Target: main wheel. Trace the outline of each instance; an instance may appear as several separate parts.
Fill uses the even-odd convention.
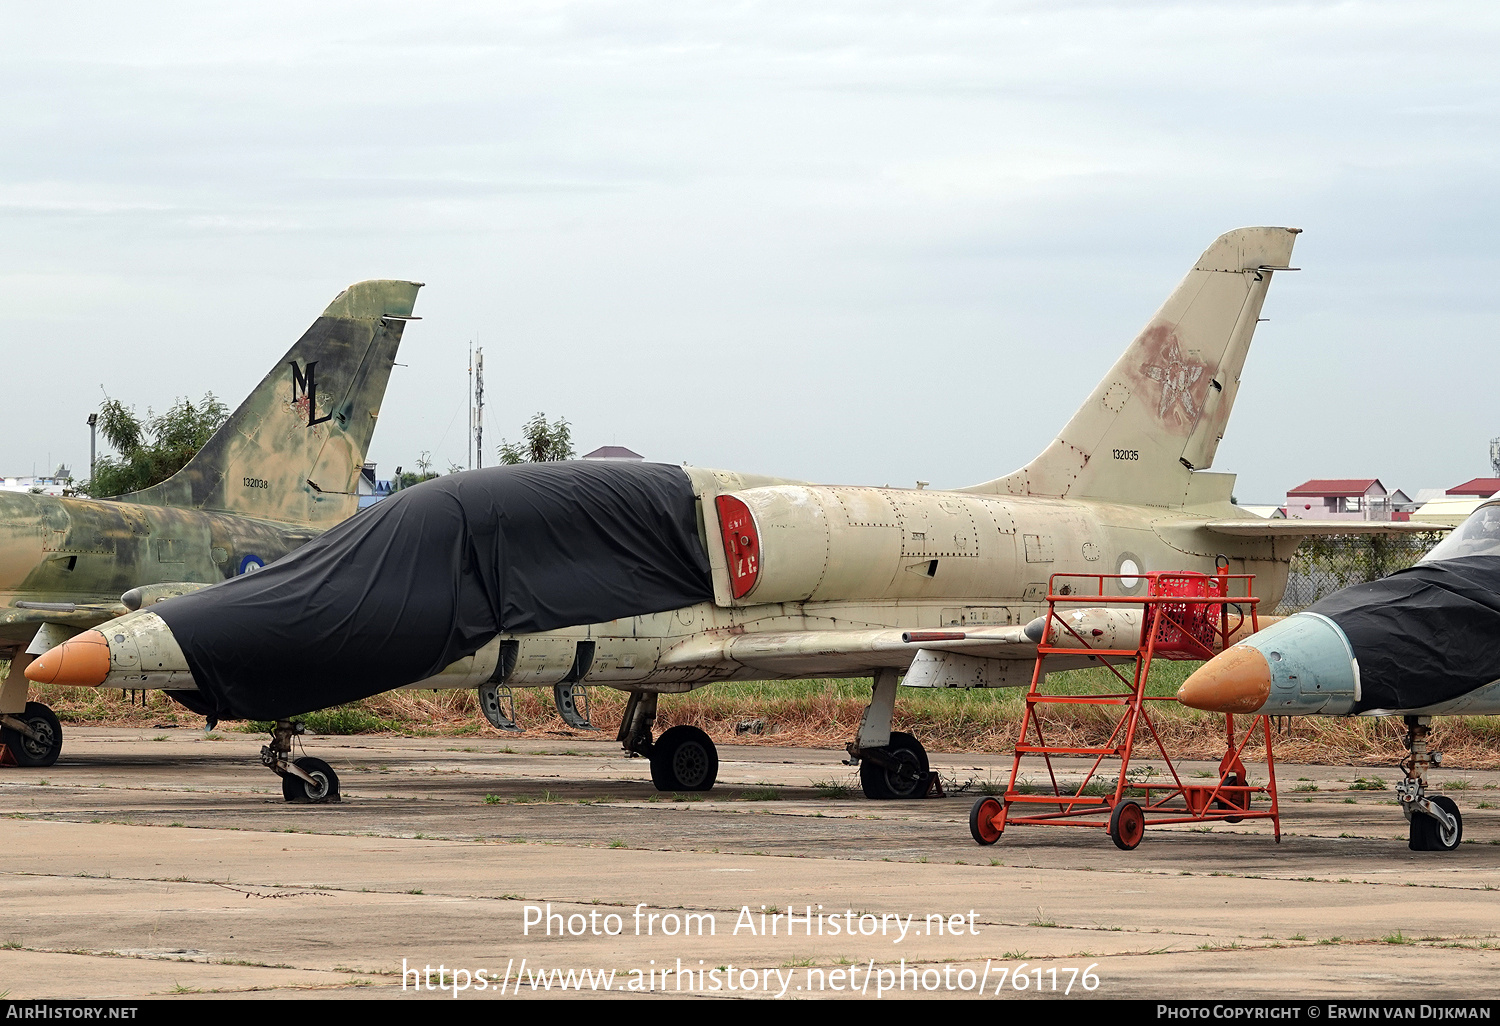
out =
[[[295,760],[294,764],[316,780],[316,787],[292,774],[282,775],[283,796],[287,802],[321,804],[341,801],[337,774],[327,763],[317,758],[305,757]]]
[[[46,704],[29,701],[18,718],[38,737],[33,738],[9,727],[0,727],[0,742],[7,746],[21,767],[48,767],[56,762],[62,748],[62,730],[57,717]]]
[[[1143,838],[1145,826],[1145,816],[1140,806],[1135,801],[1124,801],[1115,806],[1110,816],[1109,833],[1112,840],[1119,849],[1129,851],[1137,847]]]
[[[649,757],[653,784],[659,791],[709,791],[716,782],[719,763],[716,747],[707,734],[699,728],[686,725],[680,725],[668,729],[654,743]]]
[[[980,845],[994,845],[1000,838],[1001,832],[993,823],[994,817],[998,816],[1003,807],[1001,802],[993,797],[982,797],[975,802],[971,809],[969,824],[972,838]]]
[[[1413,809],[1409,837],[1409,849],[1416,851],[1451,851],[1458,848],[1462,840],[1462,817],[1457,805],[1452,799],[1440,795],[1430,797],[1429,801],[1454,817],[1455,827],[1450,831],[1438,820]]]
[[[887,746],[882,750],[892,764],[881,765],[868,758],[861,759],[860,774],[862,789],[867,798],[879,800],[919,799],[926,795],[928,784],[929,764],[925,750],[919,741],[910,733],[892,731]]]

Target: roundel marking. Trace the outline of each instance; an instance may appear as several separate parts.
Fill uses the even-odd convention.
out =
[[[238,572],[241,575],[252,573],[261,569],[265,566],[265,560],[252,553],[244,555],[239,563]]]

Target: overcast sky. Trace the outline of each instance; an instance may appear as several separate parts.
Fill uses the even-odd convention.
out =
[[[1302,227],[1291,273],[1275,278],[1216,469],[1237,473],[1241,501],[1272,501],[1309,476],[1373,476],[1410,493],[1488,473],[1487,440],[1499,434],[1496,269],[1500,11],[1493,3],[831,3],[52,4],[12,6],[0,42],[0,271],[6,306],[0,475],[88,463],[87,417],[106,392],[143,412],[211,389],[233,407],[345,284],[377,276],[425,281],[370,453],[384,475],[429,449],[438,468],[466,461],[466,348],[477,339],[487,359],[487,458],[537,410],[569,419],[579,451],[619,443],[656,459],[837,482],[963,486],[1016,469],[1044,447],[1208,243],[1226,229],[1255,223]]]

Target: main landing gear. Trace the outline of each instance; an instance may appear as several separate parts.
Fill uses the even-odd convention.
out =
[[[27,702],[22,713],[0,715],[0,744],[4,745],[20,767],[48,767],[56,762],[62,748],[62,730],[57,717],[47,705],[36,702]]]
[[[895,669],[881,669],[875,674],[871,701],[862,718],[857,738],[846,747],[850,757],[845,764],[858,765],[862,790],[867,798],[878,800],[925,798],[934,783],[925,749],[913,734],[889,730],[893,714],[898,674]]]
[[[705,731],[687,725],[673,726],[653,741],[652,736],[658,698],[657,693],[631,692],[617,737],[627,752],[649,759],[653,785],[660,791],[686,792],[711,790],[716,781],[719,763],[716,747]]]
[[[1405,778],[1396,784],[1396,793],[1409,826],[1409,848],[1414,851],[1451,851],[1457,849],[1462,840],[1462,818],[1456,802],[1442,795],[1429,796],[1426,791],[1427,768],[1440,764],[1440,755],[1429,751],[1430,716],[1406,716],[1407,733],[1404,743],[1410,755],[1401,765]]]
[[[286,801],[303,804],[340,803],[339,780],[333,769],[324,760],[308,757],[292,758],[293,739],[304,733],[303,724],[288,720],[278,720],[272,731],[271,743],[261,749],[261,762],[281,777],[283,795]]]
[[[48,767],[55,763],[61,751],[63,734],[59,721],[51,709],[43,703],[27,701],[30,682],[24,676],[25,667],[36,657],[28,653],[16,652],[11,657],[9,673],[0,686],[0,741],[19,767]]]

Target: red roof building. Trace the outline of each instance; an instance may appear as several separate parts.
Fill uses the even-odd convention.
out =
[[[1475,478],[1447,490],[1446,494],[1450,495],[1473,496],[1483,498],[1487,498],[1500,491],[1500,478]]]
[[[1378,479],[1313,479],[1287,492],[1286,514],[1289,519],[1336,520],[1392,520],[1389,492]]]

